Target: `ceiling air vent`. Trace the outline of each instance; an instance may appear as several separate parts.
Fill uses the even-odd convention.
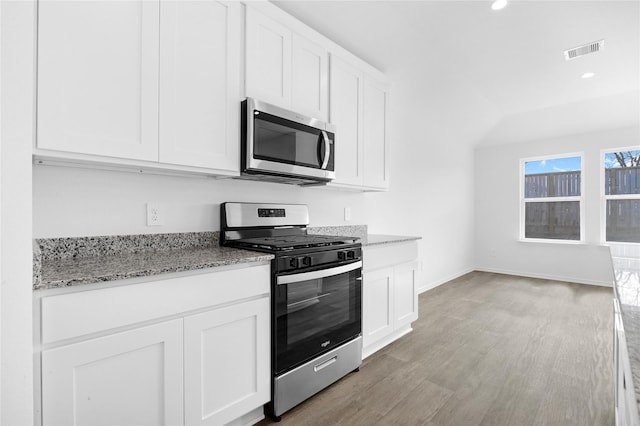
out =
[[[564,56],[567,61],[574,59],[578,57],[593,53],[599,52],[604,46],[604,40],[605,39],[593,42],[580,46],[564,51]]]

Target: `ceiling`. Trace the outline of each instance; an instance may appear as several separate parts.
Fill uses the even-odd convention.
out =
[[[422,79],[438,86],[441,97],[449,92],[466,93],[471,105],[468,114],[476,113],[492,119],[484,134],[477,136],[478,141],[491,140],[497,143],[514,140],[512,128],[528,124],[527,116],[533,113],[537,120],[549,121],[547,133],[572,132],[582,123],[586,130],[640,124],[640,1],[535,1],[513,0],[504,10],[492,11],[488,1],[273,1],[276,5],[384,72],[395,82],[404,78]],[[562,51],[601,39],[606,41],[602,51],[569,61],[565,60]],[[580,78],[584,72],[595,72],[592,79]],[[539,122],[530,126],[534,135],[541,127]]]

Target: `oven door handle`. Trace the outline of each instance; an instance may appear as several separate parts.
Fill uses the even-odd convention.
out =
[[[362,267],[362,261],[358,261],[353,263],[332,268],[302,273],[288,275],[278,276],[276,280],[276,284],[279,285],[295,283],[310,280],[328,277],[352,271]]]

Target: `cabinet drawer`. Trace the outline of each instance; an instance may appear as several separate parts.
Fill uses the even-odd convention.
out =
[[[363,271],[368,271],[387,267],[415,260],[418,256],[417,241],[404,242],[389,244],[384,244],[373,246],[367,246],[363,247]]]
[[[150,320],[223,304],[268,293],[270,285],[270,265],[261,265],[155,281],[46,297],[41,299],[42,343],[44,344]]]

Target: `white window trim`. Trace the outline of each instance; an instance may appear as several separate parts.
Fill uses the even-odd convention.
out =
[[[640,145],[634,145],[628,146],[601,149],[599,162],[600,166],[600,190],[599,190],[601,202],[600,203],[600,241],[603,246],[618,245],[631,245],[640,246],[640,243],[629,242],[607,241],[606,238],[606,206],[607,200],[640,199],[640,194],[632,194],[610,195],[605,195],[605,154],[614,152],[627,151],[633,151],[640,150]]]
[[[568,153],[531,157],[520,159],[519,172],[519,217],[519,241],[524,242],[562,244],[576,245],[577,244],[585,244],[585,225],[584,192],[586,178],[585,167],[585,157],[584,152],[577,152],[573,153]],[[581,170],[580,189],[581,196],[531,198],[525,199],[524,194],[525,180],[524,182],[525,163],[535,161],[559,159],[573,157],[580,157]],[[561,201],[578,201],[580,213],[580,236],[579,240],[552,239],[538,238],[525,238],[525,209],[526,203],[535,202],[559,202]]]

